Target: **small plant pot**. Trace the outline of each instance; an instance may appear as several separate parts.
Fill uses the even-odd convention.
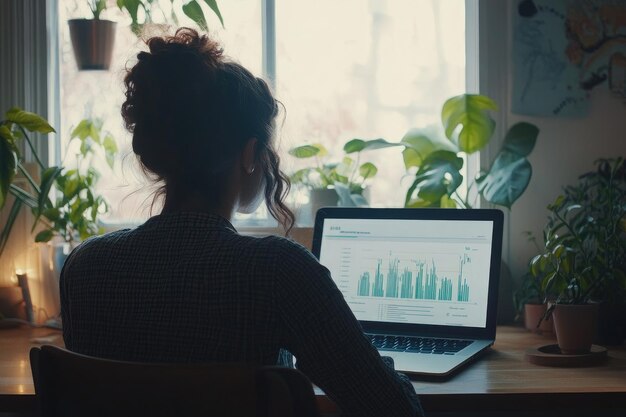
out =
[[[70,35],[77,64],[79,70],[108,70],[110,66],[115,38],[115,33],[116,23],[111,21],[105,20],[72,19],[68,21],[70,30]]]
[[[557,304],[552,314],[554,319],[554,325],[556,333],[558,345],[562,353],[567,354],[583,354],[589,352],[594,338],[597,320],[597,304],[574,305],[562,304]]]
[[[26,320],[26,313],[21,288],[17,286],[0,286],[0,313],[6,318],[16,318]]]
[[[310,192],[310,198],[311,218],[314,223],[316,214],[319,209],[323,207],[332,207],[338,205],[338,197],[337,192],[333,189],[311,189]]]
[[[525,328],[535,333],[553,335],[554,333],[553,320],[551,316],[546,319],[542,320],[545,314],[547,307],[545,304],[535,304],[527,303],[524,307],[524,320]]]

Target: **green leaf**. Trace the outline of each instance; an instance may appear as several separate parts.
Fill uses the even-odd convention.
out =
[[[427,156],[431,153],[437,150],[441,150],[458,151],[451,142],[443,140],[438,132],[431,129],[411,129],[405,134],[400,143],[400,144],[406,146],[402,153],[406,168],[419,167]]]
[[[509,208],[520,197],[527,187],[530,181],[532,174],[532,168],[528,160],[508,151],[502,151],[496,158],[488,174],[479,181],[477,181],[479,193],[489,202]]]
[[[511,127],[506,134],[503,146],[503,150],[505,150],[519,155],[525,157],[529,155],[534,148],[539,132],[539,130],[536,126],[526,122],[520,122]]]
[[[462,151],[470,154],[483,148],[490,140],[495,128],[495,122],[488,113],[487,110],[498,110],[495,102],[486,96],[467,94],[449,98],[444,104],[442,111],[442,122],[444,126],[446,136]],[[458,135],[454,135],[460,125],[461,127]]]
[[[3,124],[1,125],[0,126],[0,139],[4,139],[6,141],[11,143],[15,143],[15,138],[13,134],[9,128],[4,124]]]
[[[61,173],[64,168],[54,166],[50,167],[43,171],[42,176],[40,188],[40,192],[38,198],[38,202],[37,219],[35,220],[35,224],[40,216],[46,208],[46,202],[48,201],[48,197],[49,193],[57,178]]]
[[[91,135],[92,127],[92,123],[90,119],[85,119],[80,121],[78,125],[72,130],[71,135],[71,139],[75,138],[79,138],[80,140],[84,140]]]
[[[222,26],[223,27],[224,27],[224,23],[223,18],[217,4],[216,0],[204,0],[205,2],[215,14],[219,19]]]
[[[38,233],[35,238],[35,242],[47,242],[52,239],[54,235],[54,231],[52,230],[45,230]]]
[[[183,12],[199,26],[201,30],[208,31],[208,26],[204,14],[200,5],[196,0],[193,0],[188,3],[182,6]]]
[[[17,149],[14,144],[3,137],[0,141],[0,209],[4,206],[9,189],[17,170],[18,158]]]
[[[305,145],[292,148],[288,152],[289,154],[297,158],[309,158],[321,154],[321,148],[315,145]]]
[[[139,35],[141,27],[138,22],[138,9],[141,4],[141,0],[117,0],[117,4],[121,11],[125,9],[127,10],[132,20],[131,27],[133,31],[136,35]]]
[[[376,166],[372,163],[368,162],[366,162],[359,167],[359,174],[365,179],[371,178],[375,176],[377,174],[378,170]]]
[[[345,153],[349,154],[366,150],[371,150],[387,148],[392,147],[401,146],[401,143],[392,143],[385,140],[381,138],[377,139],[369,140],[353,139],[349,141],[344,145],[343,149]]]
[[[45,134],[50,133],[55,131],[44,118],[34,113],[28,112],[13,106],[6,114],[6,120],[21,125],[25,129],[32,132],[37,132]]]
[[[416,174],[414,182],[412,186],[420,200],[438,204],[444,195],[450,196],[458,187],[462,183],[463,177],[460,172],[463,166],[463,159],[457,156],[453,151],[434,151],[426,158]],[[407,197],[407,202],[412,199],[412,195]]]
[[[60,209],[58,208],[47,208],[49,209],[45,209],[42,213],[43,217],[53,222],[59,219],[61,215]]]
[[[115,157],[118,151],[118,148],[115,140],[111,134],[107,134],[103,141],[103,146],[105,150],[105,155],[107,163],[111,169],[114,169]]]

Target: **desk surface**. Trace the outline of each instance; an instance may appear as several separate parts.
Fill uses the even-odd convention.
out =
[[[493,349],[482,358],[471,364],[451,379],[444,381],[414,381],[415,388],[422,400],[425,409],[434,411],[527,409],[525,410],[576,408],[626,408],[626,346],[609,348],[609,359],[603,365],[584,368],[560,368],[544,367],[528,363],[524,358],[526,348],[552,343],[553,339],[532,334],[521,328],[501,325],[497,332],[497,339]],[[34,402],[34,392],[28,356],[29,348],[41,343],[63,345],[60,332],[49,329],[35,329],[21,327],[13,329],[0,329],[0,411],[32,410]],[[335,406],[319,391],[318,401],[322,410],[331,412]]]

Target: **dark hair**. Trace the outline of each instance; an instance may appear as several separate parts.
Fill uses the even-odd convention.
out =
[[[122,114],[126,127],[133,135],[132,145],[145,173],[151,173],[156,181],[165,183],[155,195],[155,199],[164,194],[169,197],[191,193],[218,197],[223,195],[228,175],[236,157],[251,137],[257,138],[257,166],[263,170],[265,185],[265,200],[270,214],[288,230],[293,226],[294,216],[283,201],[290,187],[289,179],[279,168],[279,158],[273,146],[273,133],[278,104],[265,81],[252,75],[246,68],[226,58],[218,43],[192,29],[180,27],[173,36],[153,37],[146,41],[150,52],[139,52],[137,63],[127,71],[124,81],[126,88],[126,99],[122,106]]]

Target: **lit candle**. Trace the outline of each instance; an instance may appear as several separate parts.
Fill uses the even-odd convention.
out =
[[[28,282],[28,278],[26,272],[20,269],[17,269],[16,272],[18,283],[22,291],[22,295],[25,303],[25,307],[27,320],[31,323],[35,322],[34,321],[34,315],[32,302],[29,289]]]

